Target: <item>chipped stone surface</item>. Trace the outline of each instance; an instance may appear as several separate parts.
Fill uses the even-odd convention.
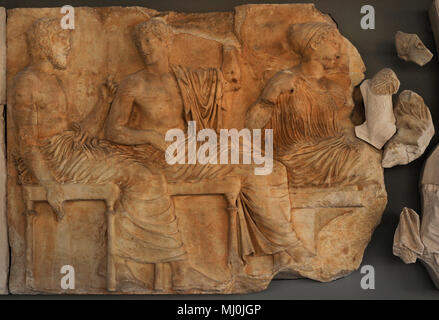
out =
[[[431,252],[439,253],[439,180],[437,174],[436,176],[439,160],[439,149],[437,146],[426,162],[423,170],[421,182],[423,203],[423,209],[421,231],[421,237],[424,244]]]
[[[431,231],[436,232],[439,230],[437,221],[430,221],[423,218],[422,226],[428,225],[429,231],[423,233],[423,228],[420,228],[420,216],[413,210],[405,207],[401,214],[399,224],[395,233],[393,247],[393,254],[401,258],[405,264],[410,264],[415,263],[419,259],[426,268],[435,286],[439,291],[439,252],[424,244],[423,240],[423,236],[429,236]],[[422,193],[423,199],[428,202],[424,208],[430,216],[433,212],[437,219],[438,205],[437,207],[439,189],[437,185],[423,186]],[[434,224],[430,223],[437,222]]]
[[[352,88],[363,79],[365,67],[357,50],[340,34],[331,18],[307,3],[282,5],[248,5],[236,7],[235,12],[192,14],[169,12],[163,13],[140,7],[79,8],[75,10],[75,31],[63,31],[58,28],[59,11],[55,9],[15,9],[8,11],[8,109],[8,145],[9,231],[13,260],[9,287],[12,293],[197,293],[240,293],[264,290],[278,273],[288,277],[305,277],[321,281],[331,281],[349,274],[360,266],[364,251],[381,217],[387,200],[379,151],[356,138],[349,117],[353,107]],[[194,121],[199,129],[219,130],[225,128],[274,129],[274,166],[271,175],[254,175],[255,166],[170,165],[165,162],[165,134],[172,128],[186,129]],[[76,289],[70,292],[60,288],[60,267],[68,264],[76,269]]]
[[[395,36],[395,44],[396,48],[399,58],[405,61],[409,62],[413,62],[419,65],[419,66],[423,66],[429,62],[430,62],[433,57],[433,55],[427,47],[422,42],[418,35],[414,34],[410,34],[398,31]]]
[[[365,80],[360,87],[365,107],[365,115],[366,121],[361,125],[355,127],[355,132],[357,137],[367,142],[376,148],[381,149],[385,144],[396,132],[395,119],[393,108],[392,95],[396,94],[399,89],[400,83],[395,73],[390,68],[385,68],[379,72],[370,80]]]
[[[401,214],[400,221],[394,237],[393,250],[394,255],[399,257],[407,264],[415,263],[419,259],[425,266],[435,286],[439,289],[439,243],[437,235],[439,230],[438,218],[439,206],[439,185],[422,185],[422,197],[424,202],[423,206],[422,223],[420,223],[420,217],[414,210],[405,208]]]
[[[396,119],[397,132],[387,144],[384,149],[382,164],[384,168],[391,168],[398,165],[405,165],[419,158],[428,146],[435,132],[431,115],[429,109],[425,104],[423,98],[413,91],[405,90],[399,96],[394,112]]]
[[[4,105],[6,102],[6,9],[0,7],[0,294],[4,294],[8,293],[7,282],[9,267],[9,247],[7,233],[6,200],[6,170],[5,147],[4,126],[3,111]]]
[[[401,214],[400,221],[395,234],[393,248],[393,253],[401,258],[406,264],[415,263],[417,259],[421,260],[429,273],[436,287],[439,289],[439,173],[438,169],[439,165],[439,146],[437,146],[426,162],[423,171],[421,181],[422,213],[422,221],[417,213],[411,209],[405,208]]]
[[[398,256],[407,264],[414,263],[417,261],[418,257],[423,255],[424,251],[424,245],[420,237],[420,219],[418,214],[413,210],[409,208],[404,208],[400,215],[400,221],[397,228],[395,233],[393,247],[393,251],[394,255]]]

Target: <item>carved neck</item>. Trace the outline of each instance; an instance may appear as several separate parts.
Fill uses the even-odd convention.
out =
[[[169,72],[169,64],[168,59],[162,59],[162,60],[152,63],[146,64],[145,68],[148,73],[149,73],[158,74],[156,75],[164,74]]]

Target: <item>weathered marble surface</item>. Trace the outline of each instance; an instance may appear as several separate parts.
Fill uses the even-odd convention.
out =
[[[418,214],[413,210],[409,208],[404,208],[400,215],[400,221],[397,228],[395,233],[393,247],[393,251],[394,255],[398,256],[407,264],[415,263],[419,257],[423,255],[424,251],[424,244],[423,244],[419,234],[420,230],[420,219]]]
[[[417,34],[410,34],[398,31],[395,36],[395,44],[398,55],[402,60],[409,62],[413,62],[419,65],[419,66],[423,66],[429,62],[430,62],[433,57],[433,55],[423,43]]]
[[[391,168],[398,165],[405,165],[419,158],[428,146],[435,132],[434,126],[429,108],[425,104],[423,98],[413,91],[405,90],[399,96],[394,111],[396,118],[397,133],[393,136],[385,146],[384,150],[382,163],[384,168]]]
[[[9,267],[9,249],[7,233],[6,200],[6,169],[5,144],[3,110],[6,102],[6,9],[0,7],[0,294],[4,294],[8,293],[7,282]]]
[[[386,198],[380,152],[356,137],[350,117],[353,108],[352,91],[363,79],[365,67],[355,47],[338,33],[334,22],[311,5],[292,4],[288,5],[248,5],[236,7],[235,12],[195,14],[162,13],[146,8],[76,8],[75,29],[69,35],[57,29],[51,17],[60,18],[59,9],[16,9],[8,11],[8,90],[8,146],[9,232],[13,258],[9,289],[15,293],[231,293],[259,291],[265,289],[276,274],[330,281],[347,275],[359,267],[366,247],[386,205]],[[210,167],[202,166],[183,179],[176,168],[162,167],[164,134],[168,129],[186,126],[189,120],[204,128],[273,128],[275,168],[270,176],[255,177],[252,167],[231,175],[219,171],[215,180],[206,179]],[[62,265],[72,265],[76,272],[76,288],[71,292],[60,287]],[[45,36],[45,30],[55,30],[57,41],[42,44],[46,52],[33,45]],[[162,238],[160,250],[151,250],[157,235]],[[41,136],[54,139],[44,142],[35,137],[36,127]],[[67,130],[64,126],[67,120],[77,123]],[[94,168],[87,155],[99,160]],[[163,230],[149,231],[158,222]],[[34,116],[47,123],[32,122]],[[155,212],[165,214],[160,218],[154,218]]]
[[[392,96],[399,91],[400,83],[395,73],[390,68],[385,68],[376,74],[372,79],[368,79],[363,82],[360,87],[363,98],[365,109],[365,122],[361,125],[355,127],[355,132],[357,137],[367,142],[376,148],[381,149],[386,143],[396,132],[396,121],[393,110]]]
[[[439,148],[437,146],[426,162],[423,170],[421,182],[422,212],[422,221],[417,213],[411,209],[405,208],[401,214],[400,221],[394,237],[393,251],[395,255],[400,257],[406,264],[415,263],[418,259],[422,261],[430,275],[436,287],[439,289],[439,174],[438,170],[439,166]]]

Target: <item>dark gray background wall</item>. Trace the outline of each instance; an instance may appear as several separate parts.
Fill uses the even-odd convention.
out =
[[[69,4],[73,6],[143,6],[163,11],[169,10],[187,12],[230,11],[237,5],[249,3],[315,3],[319,10],[332,16],[338,24],[341,32],[357,47],[363,58],[367,67],[366,77],[370,77],[384,67],[390,67],[396,72],[401,82],[401,90],[410,89],[421,95],[430,108],[437,132],[439,116],[439,63],[427,11],[433,0],[346,0],[282,1],[260,0],[248,1],[218,0],[100,0],[71,0],[59,1],[37,0],[1,0],[0,5],[7,8],[28,7],[55,7]],[[412,265],[404,265],[400,259],[392,255],[393,235],[399,220],[399,215],[403,207],[409,207],[421,213],[418,185],[420,172],[427,156],[438,142],[438,134],[436,134],[424,156],[409,165],[385,170],[385,178],[389,201],[380,226],[377,229],[365,254],[363,265],[371,265],[375,268],[376,290],[361,290],[360,282],[362,276],[359,271],[346,278],[330,283],[324,284],[308,280],[291,280],[273,281],[267,291],[255,294],[228,296],[205,296],[201,298],[220,299],[439,299],[439,291],[435,289],[424,267],[419,263]],[[422,67],[399,60],[394,47],[394,34],[399,30],[410,33],[417,33],[426,45],[436,56],[428,65]],[[366,4],[374,6],[376,13],[376,30],[362,30],[360,26],[361,15],[360,8]],[[184,298],[191,299],[202,296],[171,296],[166,299]],[[159,296],[142,296],[138,299],[155,299]]]

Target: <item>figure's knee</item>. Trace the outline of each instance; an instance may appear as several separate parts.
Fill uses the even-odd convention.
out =
[[[130,172],[129,178],[127,182],[127,190],[145,195],[145,196],[154,198],[156,196],[161,196],[167,193],[167,183],[165,178],[163,174],[159,172],[152,172],[147,168],[140,166],[133,171],[135,172]]]
[[[285,166],[281,162],[274,160],[272,169],[264,174],[257,174],[254,167],[249,167],[245,175],[243,175],[243,179],[246,183],[250,183],[260,185],[279,185],[288,183],[287,170]]]

